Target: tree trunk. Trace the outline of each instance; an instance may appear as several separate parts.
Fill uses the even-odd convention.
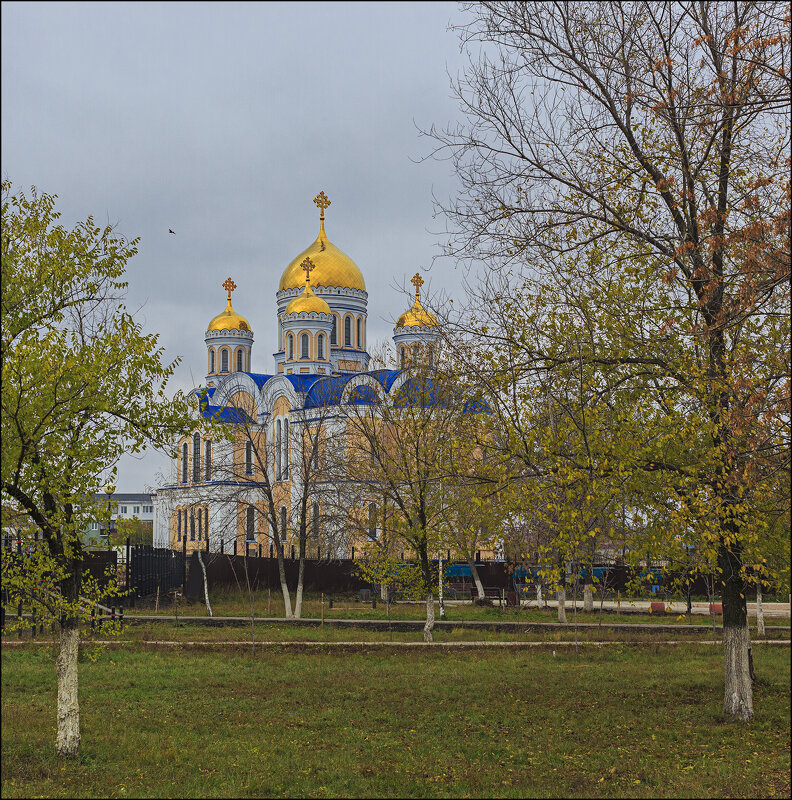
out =
[[[209,599],[208,588],[207,573],[205,565],[203,561],[200,546],[196,552],[202,572],[205,602],[207,610],[208,616],[212,617],[213,614]]]
[[[592,587],[590,584],[586,584],[584,588],[584,611],[589,612],[593,612],[593,596]]]
[[[728,716],[748,722],[753,716],[752,684],[750,679],[749,654],[750,641],[747,620],[747,606],[745,596],[746,587],[740,577],[740,552],[722,542],[718,554],[718,562],[723,578],[722,603],[723,611],[724,673],[725,678],[724,713]]]
[[[536,586],[537,604],[537,608],[542,608],[542,593],[541,584],[537,583]]]
[[[763,637],[766,635],[765,630],[765,626],[762,603],[762,591],[761,582],[757,581],[756,597],[757,613],[757,637]]]
[[[468,564],[471,570],[471,574],[476,587],[477,595],[479,600],[483,600],[485,596],[484,588],[477,570],[474,558],[469,553],[467,557]]]
[[[73,756],[77,754],[80,743],[80,733],[78,687],[78,665],[79,631],[77,619],[69,618],[60,623],[60,650],[57,660],[57,724],[56,751],[59,756]]]
[[[557,592],[558,606],[558,621],[565,624],[567,622],[565,606],[566,595],[565,594],[565,588],[561,587]]]
[[[304,565],[304,558],[302,555],[299,560],[298,571],[298,580],[295,601],[295,606],[294,617],[298,619],[301,618],[302,603],[303,597]]]
[[[433,642],[432,632],[435,620],[434,611],[434,601],[432,592],[431,591],[427,593],[426,606],[426,619],[423,636],[424,642]]]
[[[285,573],[285,568],[282,547],[277,550],[278,557],[279,579],[280,579],[281,589],[285,607],[285,618],[293,618],[291,606],[291,601]]]

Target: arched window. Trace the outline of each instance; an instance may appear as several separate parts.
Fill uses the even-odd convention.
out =
[[[289,476],[289,422],[287,418],[283,423],[283,453],[282,457],[283,475],[283,480],[288,480]]]
[[[202,509],[198,508],[195,513],[197,520],[197,540],[200,541],[202,540],[202,524],[203,518]]]
[[[292,334],[287,334],[287,359],[291,361],[294,357],[294,338]]]
[[[303,333],[300,338],[301,346],[301,359],[309,359],[309,337],[307,333]]]
[[[214,349],[209,349],[209,373],[212,374],[215,372],[215,353]]]
[[[312,534],[314,539],[318,541],[319,535],[319,513],[320,511],[318,502],[314,502],[312,510]]]
[[[204,537],[208,542],[209,536],[209,513],[208,506],[204,508]]]
[[[282,448],[282,424],[280,420],[276,420],[275,427],[275,476],[276,480],[281,480],[282,466],[281,456]]]
[[[400,364],[402,368],[405,366],[406,358],[406,348],[403,346],[399,348]]]
[[[325,356],[324,355],[324,334],[319,334],[317,340],[317,360],[324,360]]]
[[[255,509],[252,507],[248,507],[246,511],[246,540],[249,542],[256,540],[255,531]]]
[[[332,345],[337,345],[337,316],[333,314],[331,333],[330,341]]]
[[[350,316],[346,316],[344,322],[344,339],[345,347],[352,347],[352,321]]]
[[[243,349],[237,349],[236,367],[236,371],[242,372],[244,367],[243,356]]]
[[[204,443],[204,480],[208,482],[211,478],[212,466],[212,448],[211,441],[207,439]]]
[[[185,441],[182,446],[182,453],[181,476],[181,481],[186,484],[188,481],[188,445]]]
[[[431,369],[434,365],[434,349],[432,346],[428,346],[427,350],[428,354],[428,365]]]
[[[377,538],[377,504],[373,502],[368,505],[368,518],[369,536],[372,540]]]
[[[182,536],[182,517],[181,510],[177,508],[176,516],[177,514],[177,541],[181,542]]]
[[[195,514],[193,508],[190,511],[190,540],[195,542]]]
[[[249,475],[253,474],[253,445],[249,440],[245,445],[245,473]]]
[[[420,345],[415,342],[412,347],[413,362],[417,364],[420,359]]]
[[[193,465],[192,478],[193,482],[199,482],[201,475],[201,442],[200,435],[197,431],[193,436]]]
[[[280,507],[280,535],[282,541],[286,541],[287,527],[287,512],[285,506]]]
[[[221,351],[221,372],[226,374],[229,370],[229,352],[225,347]]]
[[[357,345],[358,349],[362,349],[363,345],[362,338],[362,319],[358,317],[357,322]]]

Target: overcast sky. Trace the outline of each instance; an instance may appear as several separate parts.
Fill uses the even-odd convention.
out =
[[[415,126],[446,125],[459,117],[447,77],[463,67],[457,36],[448,26],[465,20],[455,3],[162,3],[2,3],[2,175],[27,192],[31,185],[56,195],[67,227],[90,215],[128,237],[141,236],[139,253],[128,266],[130,307],[143,306],[139,316],[147,331],[159,332],[168,358],[184,357],[172,387],[189,389],[202,381],[206,362],[203,338],[208,321],[225,307],[222,281],[230,274],[238,285],[233,306],[250,320],[254,333],[253,372],[272,372],[276,330],[275,293],[284,266],[317,237],[319,217],[311,199],[322,189],[333,202],[327,213],[327,236],[360,266],[368,286],[369,343],[390,338],[394,320],[411,302],[398,290],[416,270],[426,271],[427,288],[446,286],[453,294],[459,275],[448,261],[436,260],[442,223],[433,219],[432,192],[445,199],[457,186],[449,162],[417,161],[431,150]],[[124,459],[119,470],[118,491],[140,491],[154,484],[165,458],[152,453],[139,460]]]

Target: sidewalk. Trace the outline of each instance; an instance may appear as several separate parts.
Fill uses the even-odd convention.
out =
[[[659,598],[655,601],[645,600],[634,600],[626,599],[619,602],[611,600],[605,600],[602,605],[603,609],[613,611],[649,613],[651,602],[665,602],[666,613],[681,614],[686,614],[686,602],[681,600],[665,601]],[[790,603],[762,603],[764,618],[790,618]],[[692,615],[709,616],[709,603],[693,602],[691,610]],[[575,603],[571,598],[567,597],[565,604],[568,612],[576,605],[579,610],[583,610],[584,601],[579,597]],[[748,602],[747,611],[749,617],[756,617],[756,603]],[[538,603],[534,600],[524,601],[521,606],[529,608],[538,608]],[[557,608],[558,603],[555,599],[545,602],[546,607]],[[600,611],[600,601],[595,599],[594,604],[594,612]]]

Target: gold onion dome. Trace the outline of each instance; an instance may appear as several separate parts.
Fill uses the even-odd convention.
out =
[[[316,269],[316,265],[313,262],[310,257],[305,257],[299,267],[305,271],[305,284],[303,292],[295,298],[290,301],[285,310],[285,314],[311,313],[312,312],[329,314],[331,311],[329,305],[321,298],[316,295],[310,288],[310,273]]]
[[[395,328],[410,327],[438,327],[438,323],[436,318],[432,313],[425,310],[420,301],[420,287],[424,282],[417,272],[411,281],[416,289],[416,296],[413,306],[399,317],[396,324]]]
[[[330,204],[323,191],[313,200],[320,209],[320,231],[316,240],[306,249],[292,260],[282,274],[279,285],[279,291],[296,288],[304,284],[301,265],[306,257],[310,258],[317,269],[311,281],[314,286],[350,288],[365,291],[365,283],[362,273],[352,259],[330,242],[327,238],[324,227],[324,211]]]
[[[237,286],[230,277],[221,285],[226,289],[228,294],[226,307],[224,311],[213,318],[208,326],[207,331],[237,330],[244,331],[250,331],[251,329],[248,321],[234,310],[231,301],[231,293]]]

